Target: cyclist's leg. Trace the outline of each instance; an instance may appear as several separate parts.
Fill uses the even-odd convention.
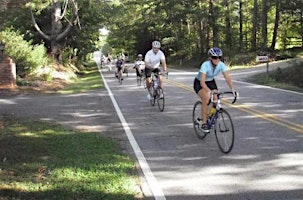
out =
[[[204,103],[207,102],[209,102],[209,95],[207,91],[207,90],[202,88],[199,80],[197,79],[195,79],[194,82],[194,89],[197,94],[201,100],[202,103],[201,110],[202,115],[201,118],[203,124],[207,122],[207,113],[208,103]]]
[[[158,74],[159,82],[160,82],[160,86],[163,90],[163,79],[162,75]]]
[[[121,77],[122,80],[123,78],[123,73],[122,69],[123,71],[122,67],[123,66],[119,67],[118,66],[118,71],[119,77]]]
[[[148,90],[149,89],[151,84],[151,74],[152,70],[150,69],[145,69],[146,82],[146,86]]]
[[[139,67],[136,67],[136,73],[137,77],[140,77],[140,74]]]

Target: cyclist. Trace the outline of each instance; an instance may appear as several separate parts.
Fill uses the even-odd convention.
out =
[[[152,49],[150,50],[146,53],[144,61],[145,61],[145,66],[146,84],[148,92],[151,84],[151,73],[153,72],[157,74],[161,71],[159,69],[160,65],[161,64],[162,64],[163,70],[165,73],[167,68],[166,61],[166,59],[164,53],[160,50],[161,46],[161,43],[158,41],[153,41],[152,44]],[[160,82],[160,86],[163,90],[163,84],[161,74],[159,77]],[[148,99],[152,98],[151,97],[149,93],[148,94]],[[161,94],[160,98],[163,98],[163,94]]]
[[[117,57],[116,66],[116,75],[117,79],[119,77],[121,77],[121,80],[123,80],[122,75],[123,77],[123,68],[122,70],[123,66],[123,60],[121,56],[119,56]]]
[[[144,71],[145,67],[145,61],[144,63],[142,54],[138,54],[137,56],[137,60],[135,62],[134,67],[136,70],[137,77],[141,77]]]
[[[201,67],[198,73],[195,77],[193,86],[195,91],[200,98],[202,102],[202,119],[198,118],[197,123],[201,124],[202,131],[209,134],[209,130],[207,124],[206,125],[207,119],[207,112],[208,104],[210,103],[206,103],[204,102],[209,102],[210,98],[210,94],[212,90],[218,90],[214,77],[215,77],[221,72],[222,72],[227,83],[235,96],[236,96],[236,92],[234,88],[233,83],[227,70],[227,66],[219,59],[221,59],[223,54],[221,49],[216,47],[214,47],[209,49],[208,54],[210,59],[202,63]]]

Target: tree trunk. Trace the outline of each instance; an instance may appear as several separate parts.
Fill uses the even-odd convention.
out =
[[[257,27],[258,21],[258,0],[254,0],[253,15],[253,21],[252,36],[251,42],[252,44],[252,49],[255,50],[257,49],[257,29],[258,25]]]
[[[31,10],[31,12],[32,20],[34,24],[34,26],[40,35],[42,37],[50,43],[50,49],[51,55],[59,61],[61,61],[61,57],[63,46],[63,41],[68,35],[71,31],[73,26],[77,25],[78,19],[78,8],[77,1],[75,0],[65,0],[65,5],[63,14],[60,1],[56,0],[54,0],[51,11],[52,11],[51,16],[51,28],[50,35],[45,34],[40,28],[38,24],[37,24],[33,14]],[[70,1],[73,5],[73,9],[72,16],[66,28],[63,31],[63,26],[61,21],[65,14],[67,7],[67,5]]]
[[[261,48],[263,51],[267,49],[267,21],[268,5],[267,0],[262,0],[262,11],[263,9],[262,14],[262,44]]]
[[[276,7],[275,22],[273,34],[272,41],[270,49],[273,50],[275,50],[276,41],[277,37],[278,30],[280,18],[280,0],[276,0]]]
[[[230,9],[229,0],[225,0],[226,11],[225,14],[225,31],[226,29],[225,34],[226,34],[225,38],[226,44],[229,49],[232,47],[232,43],[231,28],[230,13]]]
[[[242,0],[239,0],[239,46],[241,51],[243,48],[243,17],[242,4]]]

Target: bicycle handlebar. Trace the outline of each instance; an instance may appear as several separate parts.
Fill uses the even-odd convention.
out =
[[[231,91],[222,92],[218,91],[211,91],[210,95],[211,97],[211,102],[214,102],[214,100],[213,96],[216,94],[218,97],[218,99],[220,99],[220,95],[227,94],[235,94]],[[236,101],[238,96],[239,96],[238,92],[235,91],[236,95],[235,95],[233,100],[232,103],[233,105]]]

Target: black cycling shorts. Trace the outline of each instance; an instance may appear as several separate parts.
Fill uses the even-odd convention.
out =
[[[210,81],[207,81],[205,82],[209,89],[212,90],[218,90],[215,80],[214,79]],[[194,82],[193,87],[196,93],[198,93],[202,88],[202,87],[199,80],[195,78]]]
[[[153,69],[145,68],[145,74],[146,78],[147,78],[151,77],[151,74],[152,72],[156,74],[159,74],[160,70],[157,68]]]

